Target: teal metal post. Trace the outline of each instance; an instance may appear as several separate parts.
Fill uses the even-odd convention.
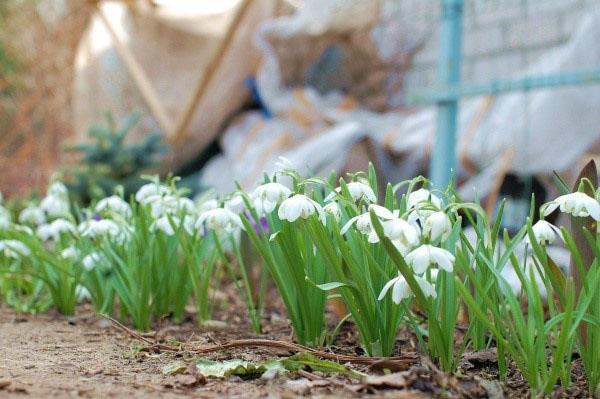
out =
[[[441,0],[442,10],[442,22],[440,35],[440,49],[438,65],[438,84],[445,88],[457,86],[460,81],[462,50],[462,29],[464,0]],[[438,112],[436,138],[430,165],[430,173],[431,181],[434,187],[443,188],[448,184],[452,176],[452,172],[456,170],[456,139],[458,104],[459,97],[455,96],[438,102]]]

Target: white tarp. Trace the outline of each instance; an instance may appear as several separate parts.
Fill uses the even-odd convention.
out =
[[[276,50],[288,43],[319,43],[319,38],[368,29],[383,61],[407,62],[424,34],[414,27],[393,25],[385,16],[394,2],[385,0],[379,8],[376,1],[309,0],[295,15],[265,22],[259,32],[257,42],[262,52],[263,62],[258,74],[259,92],[266,106],[274,115],[271,119],[256,112],[241,117],[227,129],[222,140],[224,153],[208,164],[201,182],[222,192],[230,189],[229,180],[238,180],[248,187],[259,178],[263,170],[272,171],[279,155],[294,159],[296,167],[325,174],[342,166],[353,144],[368,137],[380,147],[396,154],[404,154],[400,163],[388,164],[398,178],[411,177],[421,165],[426,165],[433,142],[436,123],[436,107],[429,107],[410,113],[389,110],[381,112],[370,110],[369,101],[383,92],[389,103],[402,92],[390,89],[390,82],[400,77],[393,69],[388,71],[385,88],[352,104],[346,89],[324,91],[307,84],[301,86],[285,77],[289,59]],[[458,149],[479,169],[479,174],[469,178],[462,188],[466,200],[487,195],[506,150],[514,150],[511,170],[520,174],[549,174],[554,170],[561,171],[573,166],[582,154],[600,138],[600,84],[590,84],[499,95],[492,100],[480,97],[463,100],[460,105]],[[569,42],[557,50],[548,52],[527,70],[515,72],[514,77],[543,74],[600,67],[600,50],[596,42],[600,34],[600,11],[586,16]],[[337,79],[336,71],[343,71],[343,66],[325,64],[324,70]],[[384,48],[395,42],[396,49]],[[363,12],[364,18],[351,18]],[[474,125],[483,111],[484,116]],[[379,18],[372,10],[379,10]]]

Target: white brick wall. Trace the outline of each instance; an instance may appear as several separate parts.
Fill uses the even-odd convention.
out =
[[[465,0],[465,4],[462,79],[468,81],[482,81],[513,76],[546,51],[566,42],[576,28],[580,17],[593,8],[600,7],[600,0]],[[439,46],[439,16],[440,0],[396,0],[402,2],[400,20],[405,19],[407,24],[429,32],[428,38],[424,47],[415,57],[413,66],[406,78],[405,85],[409,90],[435,84],[437,58]]]

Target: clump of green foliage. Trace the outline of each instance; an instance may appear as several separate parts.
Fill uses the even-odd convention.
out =
[[[69,191],[82,203],[87,203],[94,199],[103,197],[113,192],[115,187],[119,186],[123,187],[126,199],[145,182],[139,177],[141,173],[157,164],[160,154],[164,152],[167,147],[161,143],[160,133],[151,133],[146,135],[139,142],[126,142],[127,137],[140,118],[139,113],[133,113],[124,118],[119,127],[109,114],[105,125],[95,125],[90,128],[88,134],[92,140],[88,143],[79,144],[68,147],[66,150],[80,154],[80,163],[76,166],[67,169]]]

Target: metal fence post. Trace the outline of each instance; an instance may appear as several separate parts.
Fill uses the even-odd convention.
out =
[[[462,23],[464,0],[441,0],[442,12],[442,23],[440,35],[440,50],[438,64],[438,85],[447,88],[458,85],[460,79],[462,51]],[[455,96],[438,102],[438,110],[436,138],[430,165],[430,177],[434,187],[442,188],[446,186],[452,177],[452,171],[456,171],[456,137],[458,106],[459,97]]]

